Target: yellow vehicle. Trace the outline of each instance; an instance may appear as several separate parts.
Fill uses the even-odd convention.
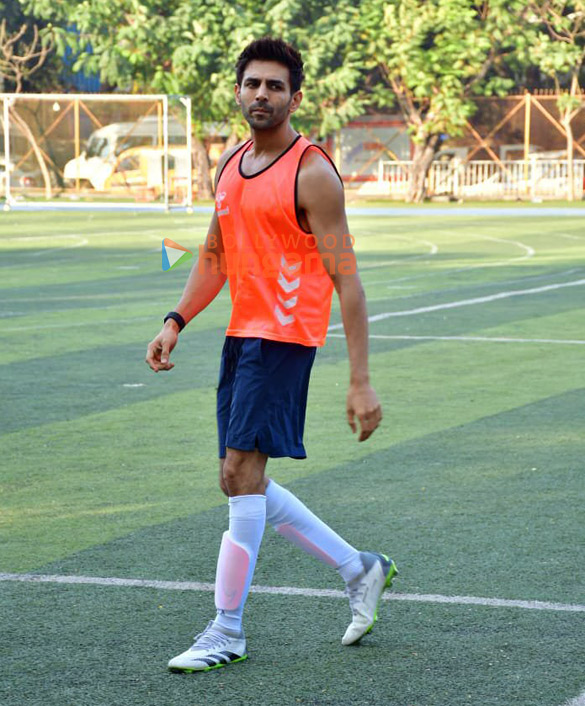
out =
[[[111,174],[105,181],[104,187],[105,191],[125,192],[132,196],[146,200],[152,200],[160,197],[164,191],[164,152],[162,148],[154,147],[133,147],[122,152],[116,159]],[[190,155],[185,147],[171,147],[168,151],[168,167],[169,195],[172,200],[179,201],[185,198],[194,181]]]

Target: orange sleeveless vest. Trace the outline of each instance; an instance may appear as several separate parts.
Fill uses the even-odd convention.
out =
[[[333,284],[319,254],[314,237],[302,229],[298,221],[296,207],[296,185],[301,159],[308,149],[322,150],[299,134],[288,148],[272,163],[252,176],[244,174],[241,167],[243,155],[252,145],[252,141],[246,142],[228,159],[219,177],[216,194],[216,211],[221,230],[225,255],[224,266],[227,272],[233,308],[226,335],[241,337],[256,337],[311,346],[324,346],[330,314]]]

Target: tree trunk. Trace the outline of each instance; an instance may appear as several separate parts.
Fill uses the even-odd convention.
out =
[[[213,199],[213,187],[210,172],[210,166],[208,154],[203,141],[195,134],[193,137],[194,163],[196,176],[197,195],[198,199]]]
[[[414,203],[421,203],[427,195],[427,176],[435,155],[437,152],[441,143],[440,135],[430,135],[422,142],[415,143],[415,148],[413,158],[412,170],[410,175],[409,186],[407,197],[407,202]]]

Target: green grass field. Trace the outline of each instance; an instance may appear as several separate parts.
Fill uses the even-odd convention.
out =
[[[343,648],[340,641],[351,614],[342,598],[252,592],[245,612],[250,661],[207,674],[175,675],[166,672],[166,660],[185,649],[213,615],[212,592],[125,585],[66,584],[0,580],[2,619],[0,702],[8,706],[212,706],[216,705],[553,706],[585,703],[584,642],[585,616],[584,462],[585,456],[585,231],[582,217],[400,216],[350,219],[369,305],[372,378],[385,410],[382,428],[365,444],[358,444],[346,426],[344,405],[348,376],[345,343],[337,328],[318,355],[312,378],[306,431],[307,461],[270,461],[269,471],[358,547],[390,552],[402,571],[393,591],[400,600],[383,601],[376,630],[357,648]],[[226,501],[218,488],[214,399],[219,357],[230,305],[227,290],[182,334],[171,373],[154,375],[144,363],[145,347],[180,296],[188,267],[162,273],[160,247],[163,236],[195,249],[204,237],[208,216],[172,214],[0,213],[1,558],[0,572],[9,573],[213,583],[219,542],[227,521]],[[254,582],[260,586],[342,590],[337,574],[296,550],[267,527]],[[509,607],[505,600],[550,602],[556,606]],[[473,604],[452,597],[500,599]],[[341,320],[335,303],[331,323]],[[452,599],[442,604],[428,594]]]

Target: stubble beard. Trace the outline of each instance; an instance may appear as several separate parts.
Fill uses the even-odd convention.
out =
[[[274,110],[269,115],[260,116],[252,114],[248,108],[241,106],[243,117],[248,123],[251,129],[258,131],[272,129],[279,126],[287,119],[292,98],[281,110]],[[254,106],[255,110],[259,106]]]

